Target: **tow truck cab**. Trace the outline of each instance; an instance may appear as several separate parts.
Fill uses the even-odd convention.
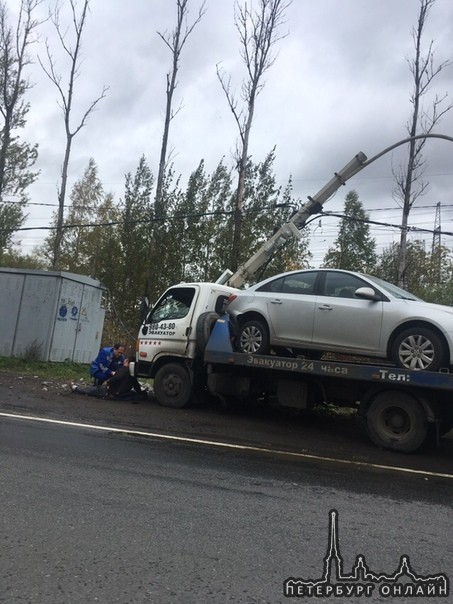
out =
[[[199,333],[197,339],[197,324],[200,316],[212,312],[214,320],[222,311],[228,296],[238,290],[231,287],[215,283],[181,283],[167,289],[149,311],[140,329],[137,344],[137,364],[136,371],[138,376],[153,378],[163,362],[167,363],[172,359],[179,359],[192,360],[196,355],[197,340],[203,339],[203,334]],[[206,329],[206,320],[198,329]]]

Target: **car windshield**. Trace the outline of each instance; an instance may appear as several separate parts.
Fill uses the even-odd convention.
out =
[[[408,300],[418,301],[422,301],[421,299],[414,295],[399,287],[373,276],[367,275],[365,276],[372,281],[378,286],[397,298]]]

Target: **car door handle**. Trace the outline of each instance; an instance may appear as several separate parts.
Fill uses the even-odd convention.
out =
[[[332,306],[325,304],[318,306],[318,309],[321,310],[328,311],[332,310]]]
[[[282,304],[282,300],[278,299],[274,299],[270,301],[272,304]]]

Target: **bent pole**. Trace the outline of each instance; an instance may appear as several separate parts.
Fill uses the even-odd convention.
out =
[[[292,237],[299,239],[302,237],[300,231],[305,225],[308,218],[313,215],[321,213],[323,204],[331,198],[337,190],[353,176],[387,153],[399,146],[419,139],[436,138],[453,142],[453,137],[441,134],[424,134],[404,139],[388,147],[370,159],[361,151],[345,166],[319,191],[313,197],[309,196],[308,201],[292,216],[290,220],[279,228],[269,240],[265,242],[253,256],[249,259],[233,274],[228,269],[219,277],[218,283],[227,283],[231,286],[239,288],[251,278],[286,241]]]

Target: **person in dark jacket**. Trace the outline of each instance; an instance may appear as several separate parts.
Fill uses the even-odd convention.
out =
[[[108,395],[117,398],[127,399],[128,398],[134,398],[134,394],[141,396],[146,395],[136,377],[131,375],[130,364],[135,361],[134,357],[130,357],[125,359],[122,365],[115,373],[115,375],[108,380]]]
[[[143,390],[140,384],[135,376],[130,374],[130,363],[136,360],[132,357],[130,358],[125,358],[122,365],[118,368],[114,375],[100,384],[92,386],[83,386],[71,383],[71,388],[72,392],[100,398],[108,398],[137,401],[147,397],[146,391]]]
[[[126,348],[121,344],[117,343],[112,347],[106,347],[101,349],[96,357],[91,364],[89,372],[94,379],[95,385],[102,385],[107,380],[111,378],[123,363],[125,359],[124,353]]]

